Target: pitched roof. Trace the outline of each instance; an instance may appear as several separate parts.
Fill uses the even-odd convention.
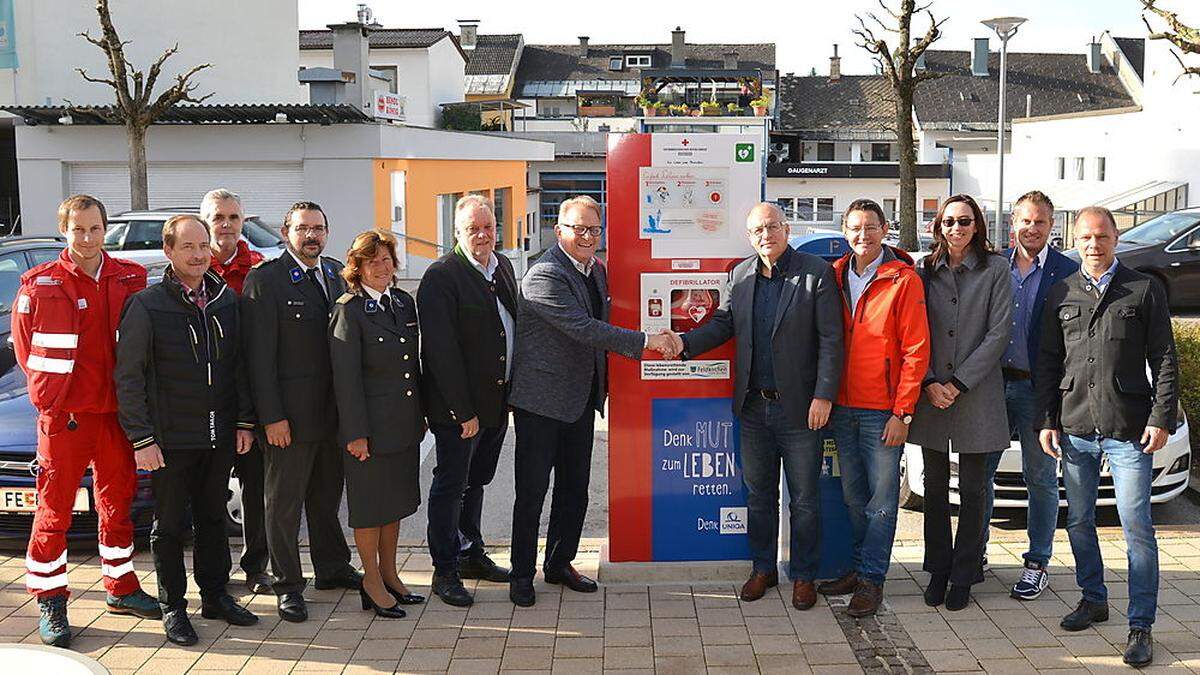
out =
[[[1145,39],[1141,38],[1131,38],[1113,37],[1114,40],[1120,48],[1140,79],[1144,79],[1145,45]]]
[[[410,29],[380,28],[373,28],[368,36],[369,47],[375,49],[398,48],[426,48],[449,36],[453,39],[453,34],[442,28],[414,28]],[[333,48],[333,31],[325,29],[299,31],[299,49],[304,50],[328,50]]]
[[[589,46],[586,57],[581,56],[579,44],[566,45],[525,45],[517,73],[518,86],[529,81],[602,80],[639,80],[641,68],[624,68],[618,71],[609,71],[609,57],[628,53],[651,55],[651,68],[667,68],[671,64],[670,45],[656,44],[594,44]],[[775,68],[775,45],[771,43],[749,43],[745,44],[686,44],[686,67],[694,69],[723,69],[723,54],[727,51],[738,51],[738,69],[762,70],[766,78],[773,81]]]
[[[467,51],[469,60],[465,70],[465,75],[506,75],[512,72],[513,66],[522,42],[522,34],[497,34],[495,35],[481,35],[477,36],[475,48]]]
[[[864,133],[893,138],[895,108],[889,82],[883,76],[872,75],[868,76],[843,76],[834,82],[823,76],[809,76],[805,77],[785,76],[780,79],[777,95],[777,105],[781,130],[810,132],[806,136],[820,136],[822,131],[841,137],[847,134]]]
[[[1098,73],[1089,72],[1085,54],[1009,52],[1008,60],[1006,112],[1008,119],[1026,118],[1027,96],[1031,97],[1030,118],[1130,108],[1137,105],[1111,66],[1104,60]],[[964,124],[978,128],[995,127],[998,103],[998,53],[988,54],[989,75],[985,77],[971,75],[970,53],[965,51],[928,51],[925,56],[928,70],[942,75],[918,85],[915,107],[916,118],[923,128],[957,128]]]

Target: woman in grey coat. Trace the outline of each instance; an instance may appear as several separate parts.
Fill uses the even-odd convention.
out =
[[[934,607],[944,601],[948,610],[960,610],[968,605],[971,586],[981,579],[982,551],[987,522],[988,453],[1001,452],[1010,444],[1001,361],[1010,337],[1013,310],[1009,266],[1003,257],[991,253],[982,211],[971,197],[957,194],[944,201],[934,222],[934,249],[917,268],[924,282],[931,339],[930,366],[909,434],[909,442],[921,445],[924,468],[924,530],[926,549],[923,569],[932,574],[924,596],[926,604]],[[950,450],[957,454],[960,506],[957,532],[952,537],[949,506]]]

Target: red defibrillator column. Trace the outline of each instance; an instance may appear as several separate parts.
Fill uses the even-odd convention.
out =
[[[731,409],[733,342],[693,361],[610,359],[609,504],[609,560],[615,561],[747,560],[746,519],[736,421]],[[763,135],[702,133],[610,134],[607,161],[609,280],[613,323],[630,329],[687,331],[706,322],[725,297],[728,269],[752,252],[745,231],[745,217],[763,194]]]

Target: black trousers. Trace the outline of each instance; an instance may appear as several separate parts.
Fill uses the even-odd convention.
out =
[[[427,537],[435,571],[440,574],[448,574],[457,570],[459,555],[463,553],[478,554],[484,552],[484,543],[480,528],[484,489],[494,478],[507,427],[480,429],[476,435],[468,439],[461,438],[461,425],[433,424],[431,430],[435,436],[437,461],[428,498],[428,524]]]
[[[155,496],[153,528],[149,537],[158,581],[159,601],[165,611],[186,608],[187,575],[185,566],[183,541],[188,527],[189,506],[193,533],[193,572],[202,599],[215,600],[225,594],[231,566],[231,559],[226,529],[228,482],[235,452],[230,446],[217,449],[163,450],[165,466],[152,473],[152,487]]]
[[[958,489],[960,497],[957,531],[952,534],[949,495],[950,466],[948,453],[923,447],[922,453],[924,466],[924,520],[925,554],[923,569],[931,574],[947,574],[952,585],[970,586],[982,579],[982,557],[988,510],[988,460],[991,453],[958,453]]]
[[[248,575],[265,572],[269,561],[265,524],[264,485],[264,461],[261,446],[256,440],[250,451],[234,457],[234,470],[242,489],[243,549],[240,559],[240,567]]]
[[[570,564],[576,555],[587,508],[595,412],[589,405],[579,419],[567,423],[519,409],[514,410],[516,437],[515,462],[515,501],[513,509],[513,530],[511,547],[512,578],[531,578],[535,575],[540,518],[552,471],[554,475],[554,486],[543,570],[555,570]]]
[[[350,554],[341,525],[339,511],[344,489],[343,451],[332,441],[310,442],[296,442],[284,448],[271,446],[260,436],[259,441],[264,450],[265,520],[269,553],[274,579],[273,590],[278,594],[302,591],[307,583],[301,568],[298,539],[302,508],[307,518],[311,559],[316,577],[334,577],[351,570]]]

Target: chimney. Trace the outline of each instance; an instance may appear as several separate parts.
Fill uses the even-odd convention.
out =
[[[840,67],[840,58],[838,54],[838,44],[833,44],[833,54],[830,58],[829,81],[839,81],[841,76]]]
[[[589,50],[589,36],[578,36],[579,46],[579,54],[580,58],[587,58]]]
[[[724,52],[723,53],[723,68],[729,70],[734,70],[738,68],[739,62],[739,53],[735,50],[729,50]]]
[[[672,32],[671,57],[671,68],[684,68],[686,65],[685,32],[681,27],[677,26]]]
[[[926,65],[925,52],[923,51],[918,57],[914,65],[917,71],[922,71],[926,70],[927,66]],[[915,45],[916,40],[914,40]]]
[[[461,46],[465,49],[473,49],[476,45],[479,20],[473,19],[459,19],[458,24],[460,29],[459,40]]]
[[[976,76],[985,77],[989,76],[988,66],[989,44],[988,38],[975,38],[972,54],[971,65],[972,75]]]
[[[346,102],[358,106],[366,112],[373,112],[373,93],[370,89],[368,27],[358,21],[342,24],[332,24],[328,26],[334,33],[334,69],[352,73],[355,81],[346,83]]]
[[[1100,73],[1102,64],[1101,49],[1101,45],[1094,39],[1088,44],[1087,61],[1088,70],[1092,73]]]
[[[357,22],[366,25],[371,25],[373,22],[373,12],[369,6],[365,3],[359,3],[356,10]]]

